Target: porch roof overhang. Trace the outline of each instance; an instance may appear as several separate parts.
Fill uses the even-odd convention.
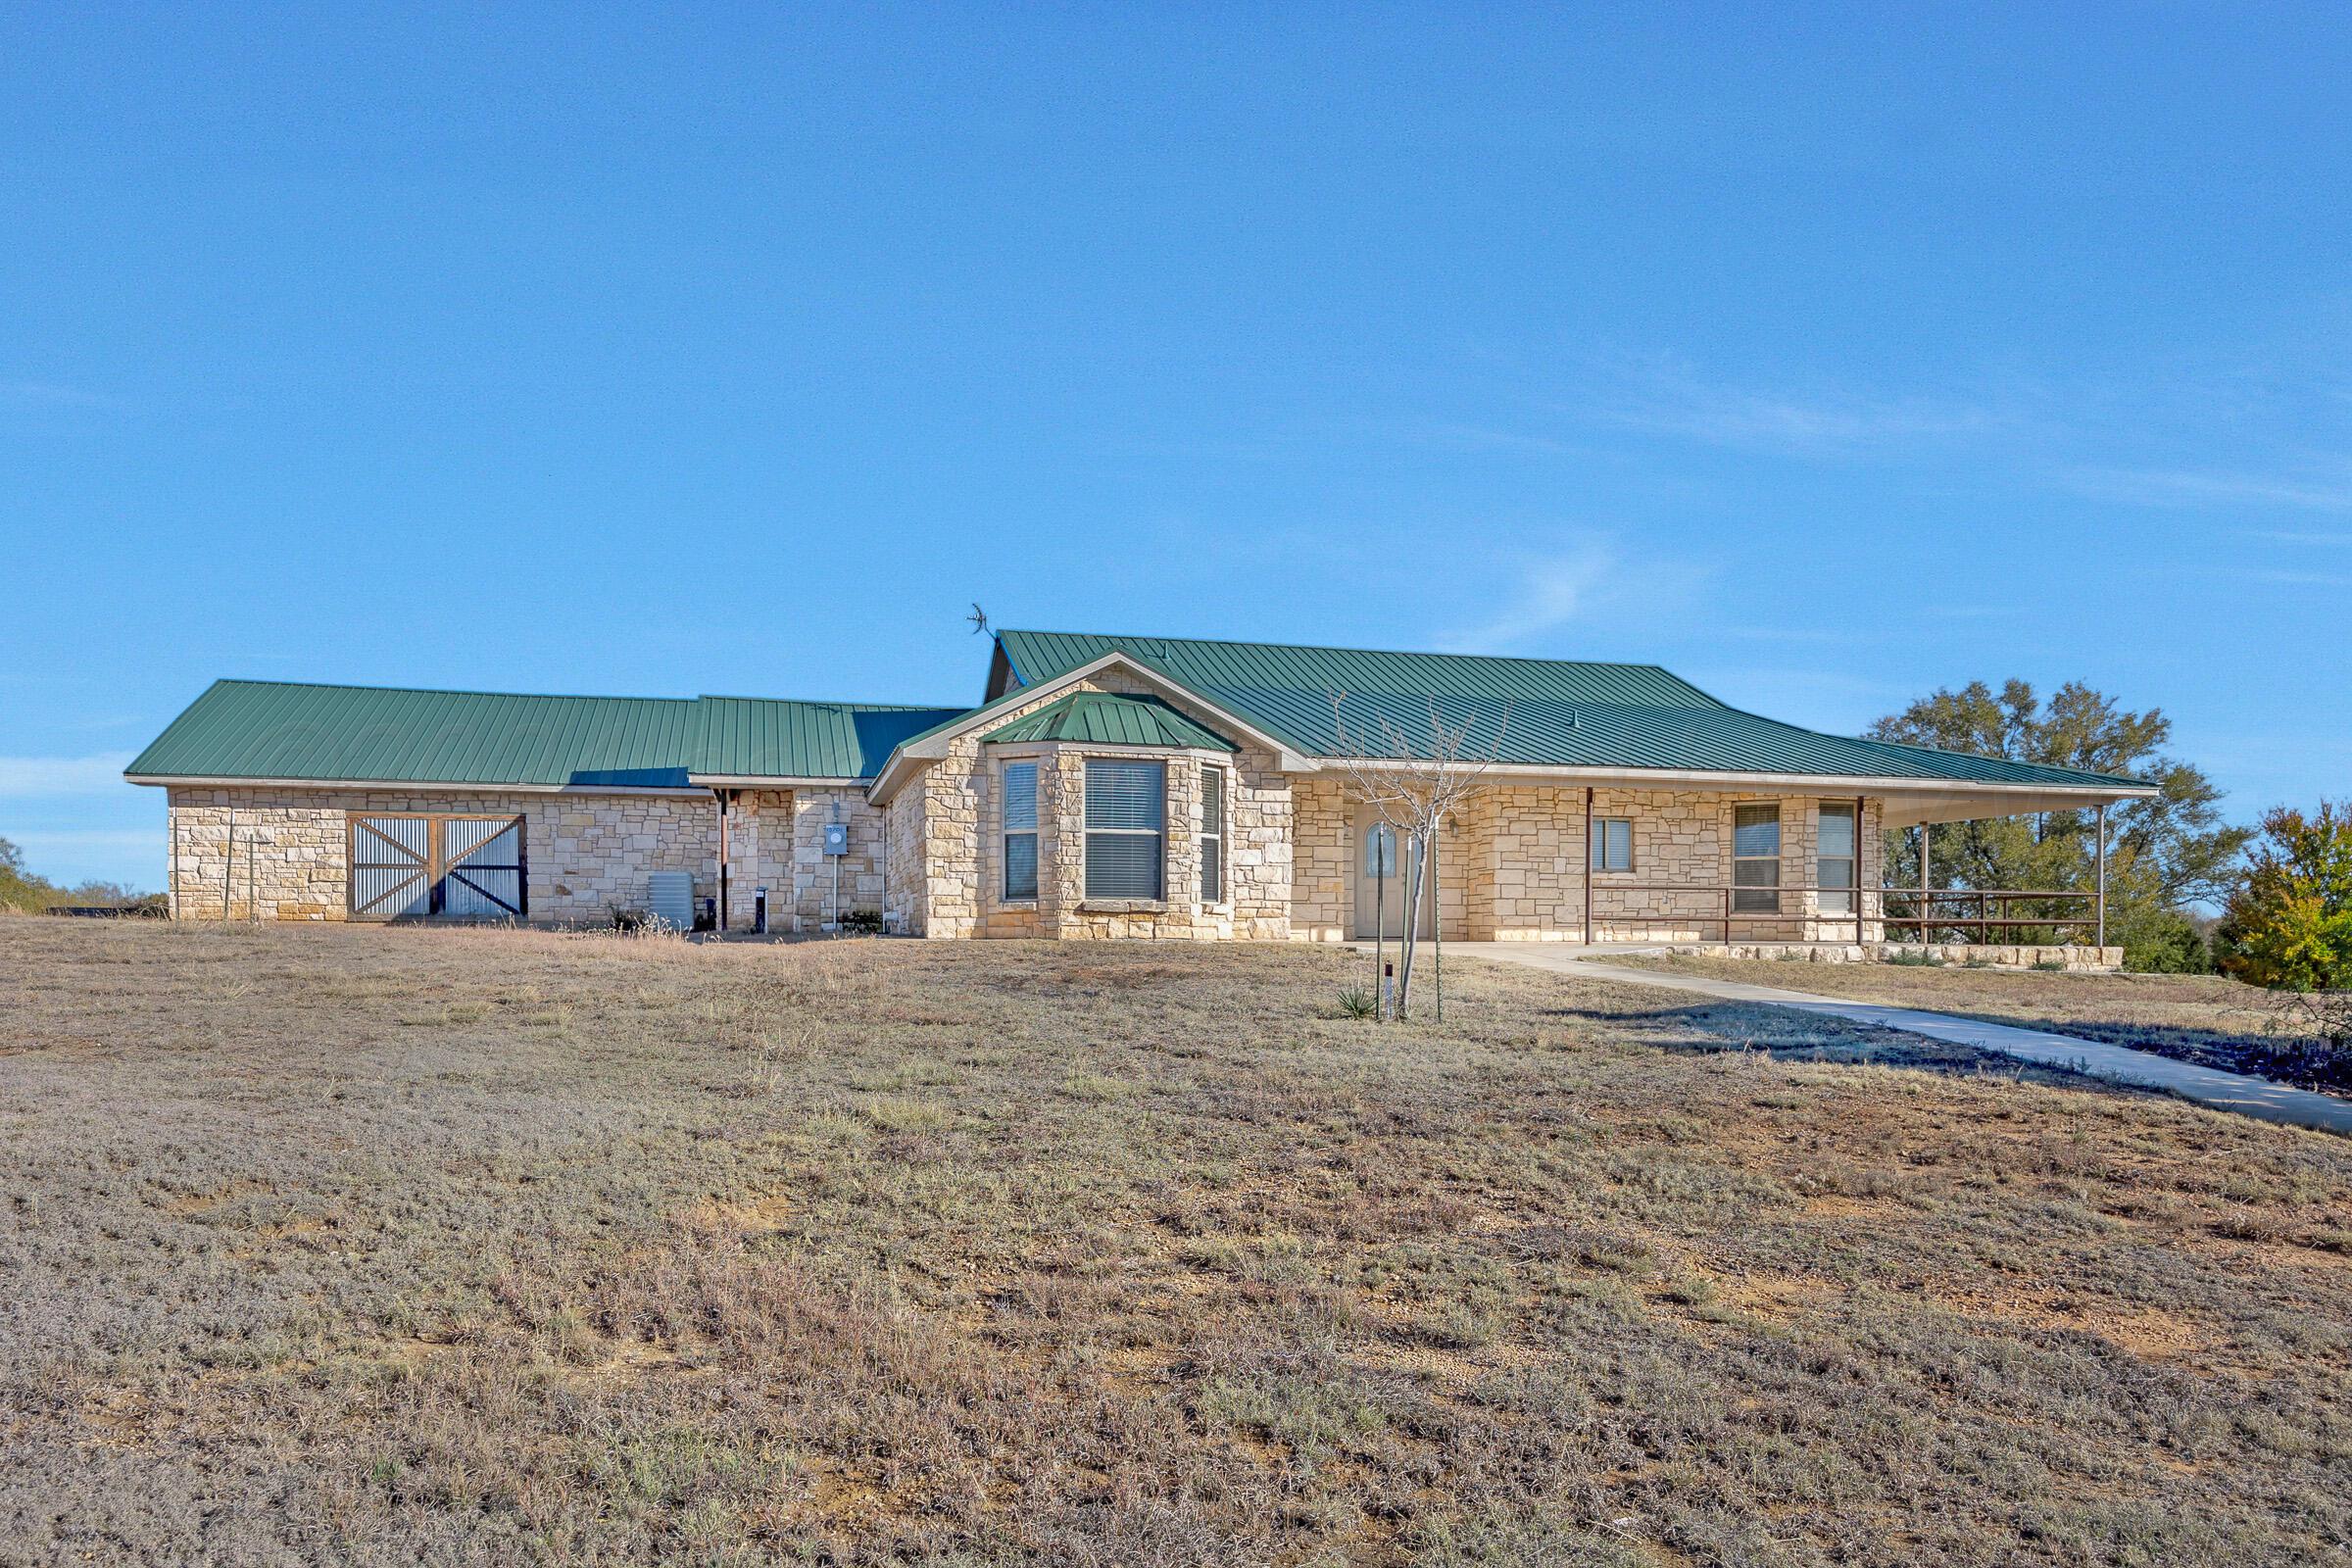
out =
[[[2153,786],[2020,784],[1996,784],[1976,780],[1942,780],[1868,775],[1653,768],[1538,767],[1486,766],[1485,777],[1496,784],[1588,786],[1626,789],[1696,789],[1825,798],[1865,796],[1882,801],[1883,826],[1892,827],[2087,808],[2156,796]],[[1338,760],[1319,760],[1311,771],[1426,767],[1428,763],[1381,759]]]

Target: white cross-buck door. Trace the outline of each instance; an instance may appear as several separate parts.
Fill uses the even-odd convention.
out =
[[[523,818],[434,813],[354,814],[349,819],[350,917],[367,920],[423,919],[491,920],[523,918],[528,906]]]

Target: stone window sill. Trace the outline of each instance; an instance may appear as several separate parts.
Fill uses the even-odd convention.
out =
[[[1089,899],[1081,902],[1078,906],[1080,912],[1142,913],[1168,912],[1172,906],[1168,902],[1159,900]]]

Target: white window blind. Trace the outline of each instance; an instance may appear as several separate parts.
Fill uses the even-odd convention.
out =
[[[1737,911],[1775,913],[1779,911],[1781,833],[1780,811],[1777,805],[1747,806],[1735,807],[1734,849],[1734,906]]]
[[[1091,759],[1086,765],[1086,896],[1091,899],[1161,899],[1164,895],[1163,872],[1165,786],[1165,766],[1162,762],[1121,759]]]
[[[1225,816],[1225,772],[1221,767],[1203,766],[1201,773],[1201,896],[1204,903],[1218,903],[1224,900],[1222,852]]]
[[[1604,871],[1631,871],[1633,863],[1633,824],[1631,819],[1617,818],[1599,818],[1593,822],[1591,864],[1592,869]]]
[[[1819,908],[1826,913],[1852,913],[1854,891],[1857,887],[1858,840],[1855,807],[1851,804],[1825,803],[1820,807],[1818,832],[1818,863]]]
[[[1037,808],[1037,763],[1030,761],[1007,763],[1003,770],[1004,898],[1009,901],[1038,898]]]

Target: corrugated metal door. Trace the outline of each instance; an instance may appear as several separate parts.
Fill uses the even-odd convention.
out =
[[[443,869],[440,912],[452,918],[472,919],[519,918],[524,911],[521,817],[499,819],[452,817],[441,820]]]
[[[354,918],[386,919],[423,916],[431,911],[433,891],[431,819],[419,816],[366,816],[352,819],[350,912]]]
[[[464,921],[522,918],[528,906],[523,818],[418,813],[393,815],[355,815],[350,818],[350,917],[377,920],[446,918]]]

